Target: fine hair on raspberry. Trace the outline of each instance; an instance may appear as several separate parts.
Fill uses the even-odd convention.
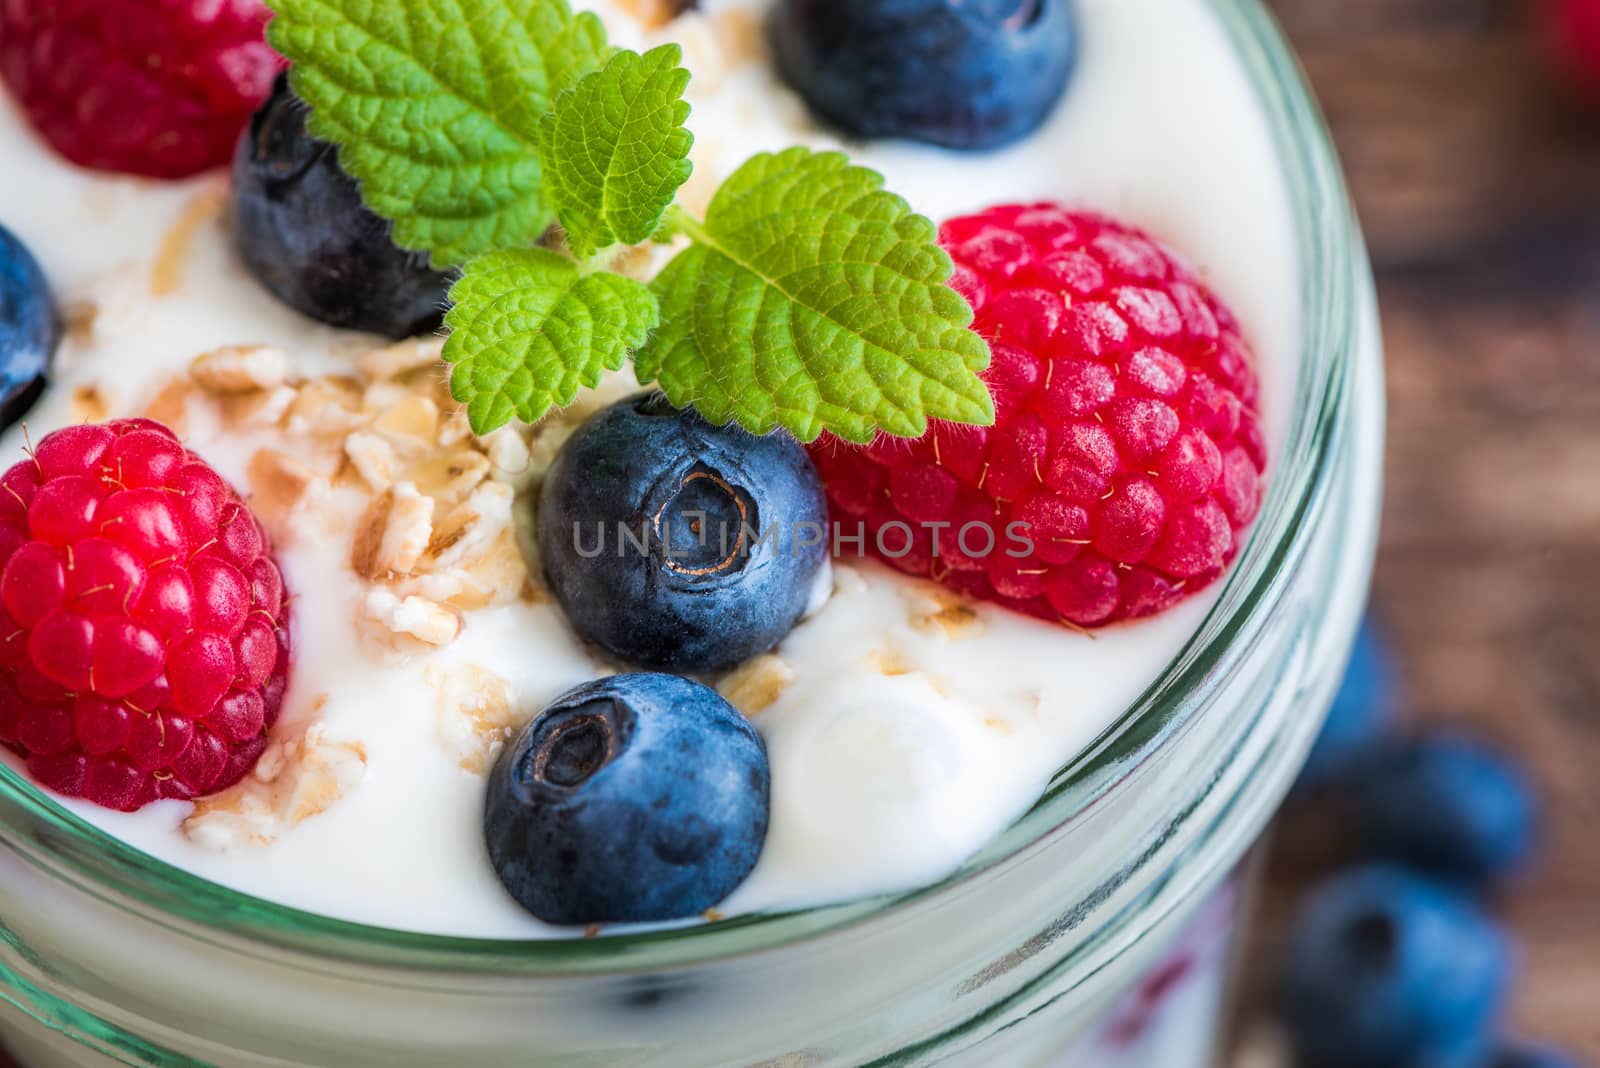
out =
[[[0,479],[0,742],[25,758],[33,778],[50,789],[112,808],[130,811],[160,798],[192,799],[237,783],[259,759],[284,699],[290,660],[289,601],[265,531],[231,486],[160,423],[137,419],[72,427],[50,434]]]
[[[992,361],[984,376],[997,408],[992,427],[934,424],[921,439],[883,438],[860,448],[824,436],[810,449],[826,485],[836,521],[864,522],[870,530],[906,523],[914,532],[908,552],[884,559],[896,568],[1038,617],[1087,628],[1153,615],[1213,583],[1236,556],[1260,505],[1267,454],[1259,422],[1259,386],[1253,358],[1234,316],[1179,256],[1150,235],[1105,216],[1044,204],[1013,205],[948,221],[940,239],[956,264],[952,284],[974,307],[976,329],[991,343]],[[997,532],[1027,529],[1033,549],[1026,554],[970,553],[949,533],[976,524]]]

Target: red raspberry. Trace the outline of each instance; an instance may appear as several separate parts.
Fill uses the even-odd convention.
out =
[[[1594,100],[1600,101],[1600,0],[1548,0],[1548,26],[1557,57],[1578,86],[1586,88]]]
[[[996,405],[996,424],[989,429],[938,423],[919,440],[884,438],[862,449],[828,439],[811,447],[843,535],[865,521],[868,549],[905,571],[1042,618],[1091,627],[1156,613],[1212,582],[1236,555],[1243,532],[1258,510],[1266,457],[1257,419],[1258,381],[1235,318],[1174,253],[1139,231],[1102,216],[1041,204],[1004,207],[947,222],[940,238],[957,263],[953,284],[976,309],[976,329],[992,342],[993,360],[985,376]]]
[[[249,117],[268,95],[281,60],[265,43],[263,30],[270,13],[260,0],[0,0],[0,72],[35,126],[63,156],[85,167],[164,178],[181,178],[227,162]]]
[[[158,798],[191,798],[231,786],[255,765],[283,700],[289,662],[289,617],[281,574],[259,522],[212,467],[184,449],[172,431],[150,420],[126,420],[64,429],[42,439],[32,456],[0,476],[0,742],[24,756],[34,777],[45,786],[113,809],[132,810]]]

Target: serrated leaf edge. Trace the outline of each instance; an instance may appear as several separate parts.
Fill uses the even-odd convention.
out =
[[[444,345],[443,360],[454,368],[450,381],[451,395],[466,407],[473,432],[482,436],[516,417],[531,424],[552,409],[571,404],[580,388],[594,388],[605,372],[619,370],[632,352],[644,343],[660,317],[655,295],[642,283],[613,273],[585,273],[571,260],[545,249],[495,251],[472,260],[450,291],[452,305],[444,319],[450,333]],[[541,387],[541,393],[549,398],[542,407],[526,407],[506,396],[504,389],[469,392],[462,370],[475,365],[482,355],[466,347],[477,341],[472,326],[519,297],[520,287],[514,283],[501,285],[488,301],[474,303],[475,290],[487,290],[496,276],[529,278],[534,270],[557,269],[565,282],[550,304],[555,309],[588,281],[602,282],[616,291],[612,295],[623,300],[622,290],[632,290],[628,295],[648,298],[652,310],[647,322],[608,323],[605,328],[618,334],[617,350],[594,359],[595,349],[575,370],[576,380],[559,387]],[[493,347],[506,347],[509,338],[496,338]],[[542,333],[548,318],[537,329],[523,332],[528,335]]]

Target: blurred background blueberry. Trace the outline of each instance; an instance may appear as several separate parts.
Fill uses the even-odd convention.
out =
[[[1399,681],[1392,654],[1385,644],[1376,624],[1369,618],[1364,622],[1356,640],[1342,683],[1296,788],[1307,789],[1327,782],[1347,767],[1353,758],[1367,749],[1393,725]]]
[[[1283,974],[1283,1006],[1295,1049],[1306,1064],[1322,1068],[1480,1068],[1492,1044],[1498,1015],[1508,989],[1511,954],[1504,934],[1470,899],[1402,868],[1380,866],[1357,869],[1329,880],[1306,901],[1290,933]]]
[[[1354,813],[1352,832],[1358,848],[1369,855],[1404,863],[1443,878],[1477,885],[1502,881],[1526,867],[1535,841],[1536,805],[1532,784],[1519,766],[1485,742],[1454,732],[1438,732],[1398,741],[1369,751],[1348,771],[1345,785]]]

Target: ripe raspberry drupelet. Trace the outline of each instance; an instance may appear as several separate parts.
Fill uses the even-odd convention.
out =
[[[147,419],[66,428],[41,439],[32,455],[0,477],[0,742],[22,755],[35,779],[48,788],[111,808],[131,811],[159,798],[194,798],[234,784],[256,764],[284,699],[290,657],[289,612],[282,577],[260,524],[227,483],[163,426]]]
[[[1257,374],[1235,318],[1176,255],[1148,235],[1106,217],[1041,204],[1004,207],[945,223],[940,240],[957,263],[953,284],[975,308],[977,329],[993,344],[987,379],[997,410],[992,428],[937,424],[918,440],[884,438],[863,449],[821,439],[811,451],[826,484],[836,523],[883,532],[866,543],[899,569],[1042,618],[1089,628],[1157,613],[1214,581],[1234,558],[1259,507],[1266,456],[1259,424]]]
[[[264,40],[269,11],[261,0],[0,0],[0,73],[35,127],[61,155],[81,166],[168,179],[182,178],[227,162],[249,117],[268,95],[282,61]]]

